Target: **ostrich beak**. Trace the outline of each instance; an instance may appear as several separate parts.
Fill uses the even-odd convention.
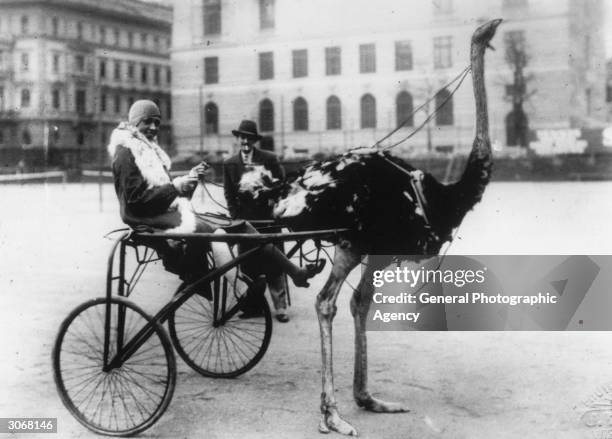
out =
[[[488,45],[487,43],[487,48],[492,49],[490,50],[494,51],[496,50],[494,46],[493,46],[489,43]]]

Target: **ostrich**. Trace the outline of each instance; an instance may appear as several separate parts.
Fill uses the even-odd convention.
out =
[[[472,148],[463,174],[459,181],[448,185],[441,184],[433,176],[416,170],[407,163],[383,151],[371,149],[359,152],[349,152],[337,158],[309,166],[290,184],[274,181],[260,169],[245,177],[240,189],[244,195],[260,199],[264,203],[273,198],[275,217],[281,218],[294,229],[309,230],[336,227],[347,227],[352,231],[337,244],[330,275],[316,299],[316,310],[320,326],[322,357],[321,432],[335,431],[347,435],[357,435],[355,428],[340,416],[334,392],[332,360],[332,322],[337,311],[336,302],[341,286],[350,272],[368,255],[418,255],[422,258],[438,254],[443,244],[451,239],[452,232],[461,222],[466,214],[479,201],[489,180],[492,166],[484,74],[484,54],[501,20],[497,19],[484,24],[476,29],[471,40],[470,58],[476,109],[476,130]],[[384,267],[368,264],[352,297],[351,306],[355,330],[355,353],[353,395],[358,406],[374,412],[403,412],[408,411],[402,404],[386,402],[373,397],[367,388],[367,362],[366,319],[374,290],[371,280],[373,271]],[[386,262],[377,257],[377,264]]]

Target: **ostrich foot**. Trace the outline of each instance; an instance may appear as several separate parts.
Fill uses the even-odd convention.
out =
[[[355,397],[356,404],[360,407],[366,410],[379,413],[395,413],[408,412],[411,410],[401,403],[388,402],[372,397],[370,393],[366,393]]]
[[[327,409],[323,414],[321,420],[319,424],[319,432],[324,433],[328,433],[331,431],[335,431],[341,434],[352,436],[357,436],[358,434],[355,428],[345,420],[341,418],[337,410],[333,409]]]

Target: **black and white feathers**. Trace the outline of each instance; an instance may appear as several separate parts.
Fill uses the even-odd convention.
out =
[[[294,230],[315,230],[337,228],[349,228],[352,232],[351,239],[365,254],[434,254],[438,252],[442,244],[450,235],[454,221],[429,221],[422,205],[418,203],[413,181],[420,178],[425,192],[441,190],[443,186],[429,175],[416,170],[406,162],[387,153],[371,150],[365,153],[347,153],[335,158],[310,165],[301,171],[297,178],[290,182],[273,181],[255,169],[243,177],[250,182],[241,188],[242,194],[256,199],[263,204],[273,204],[273,215]],[[257,188],[255,193],[249,188]]]

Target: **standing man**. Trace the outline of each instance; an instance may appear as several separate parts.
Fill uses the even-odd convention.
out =
[[[237,138],[241,150],[235,155],[227,159],[224,163],[224,192],[231,218],[254,220],[271,219],[271,206],[264,206],[249,197],[240,196],[238,189],[243,174],[255,166],[262,166],[271,173],[273,178],[284,179],[284,171],[277,157],[274,153],[258,149],[255,145],[263,137],[258,133],[256,122],[249,120],[242,120],[237,130],[232,130],[232,134]],[[276,319],[280,322],[288,322],[289,318],[287,314],[287,300],[286,283],[283,275],[276,278],[268,279],[268,284],[276,312]],[[266,229],[271,233],[277,230]]]

